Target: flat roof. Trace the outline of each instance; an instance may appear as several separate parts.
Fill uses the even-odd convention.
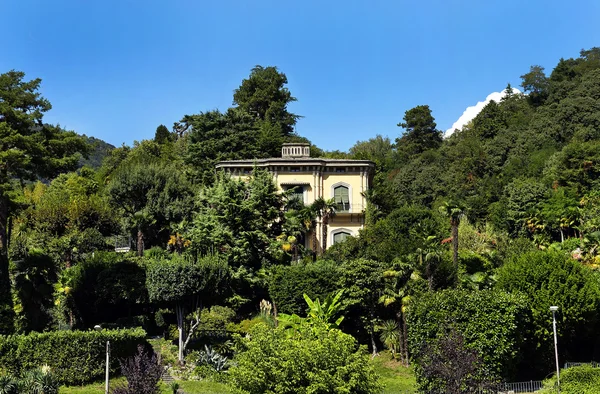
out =
[[[265,159],[235,160],[221,161],[216,164],[216,168],[231,167],[243,167],[254,166],[265,167],[271,165],[291,165],[295,166],[308,165],[333,166],[347,165],[348,166],[361,166],[373,168],[375,167],[375,163],[368,160],[334,159],[322,158],[267,158]]]

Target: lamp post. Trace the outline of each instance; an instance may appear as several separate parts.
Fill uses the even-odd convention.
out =
[[[105,377],[105,394],[109,394],[109,379],[110,357],[110,344],[108,339],[106,342],[106,356]],[[101,331],[102,329],[100,325],[95,325],[94,328],[97,331]]]
[[[552,311],[553,319],[553,328],[554,340],[555,358],[556,362],[557,384],[557,390],[559,394],[560,392],[560,379],[559,364],[558,355],[557,340],[556,319],[555,314],[558,309],[558,306],[550,306],[550,311]]]

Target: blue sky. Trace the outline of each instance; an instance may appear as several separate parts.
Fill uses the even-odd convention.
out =
[[[298,101],[290,106],[291,111],[304,116],[297,125],[297,132],[324,149],[348,150],[355,142],[381,134],[394,138],[403,131],[396,126],[408,108],[428,103],[441,130],[449,128],[465,110],[492,92],[504,89],[508,83],[518,87],[521,76],[535,63],[550,71],[561,57],[577,57],[580,49],[600,46],[600,2],[594,0],[574,1],[554,0],[452,1],[376,1],[289,1],[95,0],[2,0],[0,73],[13,69],[25,71],[28,78],[43,78],[42,93],[54,106],[44,119],[118,145],[152,137],[158,124],[170,126],[185,115],[231,106],[233,91],[254,65],[275,65],[288,76],[289,88]]]

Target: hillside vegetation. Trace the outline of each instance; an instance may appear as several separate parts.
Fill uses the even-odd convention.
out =
[[[177,356],[163,359],[181,377],[226,383],[229,365],[240,390],[330,390],[334,381],[351,392],[373,392],[383,387],[376,371],[364,358],[387,348],[385,363],[412,364],[420,390],[455,393],[491,388],[500,381],[542,379],[553,371],[552,315],[548,307],[557,305],[560,362],[600,360],[600,272],[600,48],[591,48],[573,59],[560,59],[552,72],[535,65],[521,76],[524,94],[515,94],[509,85],[501,102],[491,102],[468,124],[444,139],[427,104],[419,105],[399,117],[399,134],[392,139],[378,135],[355,144],[348,152],[326,152],[312,145],[312,156],[373,160],[376,166],[368,201],[365,229],[317,256],[298,242],[314,230],[317,219],[333,213],[323,203],[304,206],[278,191],[270,174],[256,169],[248,181],[234,180],[214,170],[219,160],[277,157],[284,142],[310,142],[294,131],[301,117],[288,111],[288,104],[296,100],[287,88],[287,76],[275,67],[256,66],[233,94],[233,108],[184,115],[171,129],[158,124],[154,138],[116,148],[42,122],[50,104],[39,92],[41,80],[27,80],[24,74],[13,70],[0,76],[0,334],[89,329],[100,323],[105,328],[142,326],[147,333],[177,342]],[[131,246],[131,253],[115,254],[116,236],[120,246]],[[188,367],[176,369],[185,359]],[[260,358],[265,351],[275,356]]]

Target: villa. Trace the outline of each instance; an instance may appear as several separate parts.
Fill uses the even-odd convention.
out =
[[[364,211],[367,203],[364,194],[370,187],[375,164],[367,160],[357,160],[314,158],[310,157],[310,145],[306,143],[287,143],[282,146],[281,157],[264,159],[223,161],[218,163],[216,167],[228,172],[234,177],[246,177],[250,175],[254,166],[266,169],[273,175],[277,187],[282,191],[292,190],[293,196],[308,205],[320,197],[327,200],[334,199],[336,215],[328,222],[327,243],[328,247],[349,237],[358,235],[358,231],[364,227]],[[315,228],[318,244],[317,253],[322,254],[322,223],[319,219]],[[312,248],[311,241],[313,235],[309,234],[304,241],[307,248]]]

